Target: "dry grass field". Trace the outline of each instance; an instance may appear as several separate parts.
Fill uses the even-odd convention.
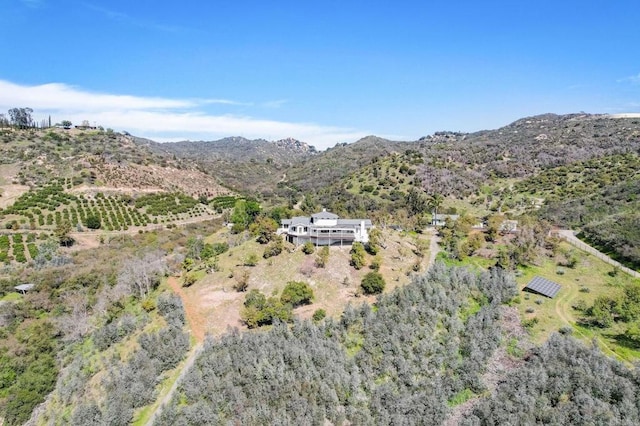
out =
[[[233,290],[238,278],[245,272],[249,274],[248,290],[257,289],[268,296],[279,295],[288,281],[305,281],[313,288],[315,297],[312,304],[295,309],[294,314],[301,318],[310,318],[315,310],[324,309],[329,316],[339,316],[348,303],[374,302],[376,297],[360,296],[359,287],[362,279],[371,269],[366,266],[358,271],[350,265],[350,246],[340,247],[331,247],[328,263],[323,269],[315,265],[316,254],[306,255],[302,252],[301,247],[287,246],[291,252],[285,251],[278,256],[267,259],[261,258],[265,247],[249,239],[231,249],[219,257],[220,271],[207,274],[201,271],[197,282],[190,287],[181,289],[181,294],[189,310],[193,310],[193,320],[200,323],[195,326],[215,335],[223,333],[230,327],[244,328],[239,316],[246,293]],[[380,271],[386,282],[385,292],[408,283],[416,263],[421,263],[421,272],[428,268],[429,252],[420,257],[414,253],[416,237],[428,244],[428,237],[423,235],[418,237],[385,230],[384,235],[386,249],[381,250],[382,264]],[[206,238],[206,242],[223,242],[233,238],[226,228]],[[244,266],[246,258],[252,254],[258,255],[259,261],[255,266]],[[370,263],[373,256],[367,255],[367,259]]]

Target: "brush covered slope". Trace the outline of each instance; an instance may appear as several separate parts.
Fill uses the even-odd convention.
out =
[[[295,141],[276,143],[230,139],[204,155],[209,143],[165,145],[104,131],[6,131],[2,136],[1,176],[0,295],[0,415],[5,424],[148,424],[214,424],[239,423],[424,424],[585,423],[638,424],[640,417],[638,370],[630,364],[640,356],[640,283],[616,269],[549,236],[550,223],[581,229],[586,237],[632,260],[637,248],[638,120],[576,114],[529,117],[497,130],[472,133],[440,132],[413,142],[394,142],[372,137],[315,154]],[[274,234],[280,219],[315,212],[324,207],[344,217],[367,217],[384,230],[362,249],[367,265],[356,263],[358,250],[345,248],[295,247]],[[555,279],[564,288],[554,300],[516,292],[536,274]],[[293,283],[313,290],[309,305],[290,307],[281,293]],[[358,293],[363,277],[378,272],[387,284],[379,298]],[[461,214],[433,231],[426,228],[434,211]],[[207,331],[216,335],[206,338],[201,352],[192,350],[193,365],[180,363]],[[221,194],[220,181],[240,189],[248,198]],[[257,318],[249,317],[252,297],[264,301]],[[34,283],[33,291],[18,295],[14,288],[22,283]],[[507,219],[516,219],[518,233],[499,227]],[[66,236],[93,241],[68,247]]]
[[[192,161],[174,158],[170,155],[153,153],[146,147],[140,144],[131,136],[108,131],[94,130],[66,130],[53,128],[40,130],[4,131],[0,137],[0,157],[4,172],[2,176],[5,184],[15,184],[32,186],[40,186],[48,183],[53,179],[66,178],[70,179],[74,187],[101,187],[114,188],[122,192],[136,190],[179,191],[194,196],[204,194],[210,197],[228,193],[215,179],[200,170]]]
[[[635,396],[640,389],[637,372],[603,356],[597,349],[587,349],[570,338],[554,336],[547,345],[535,350],[523,361],[518,334],[508,322],[512,309],[504,306],[517,293],[513,278],[498,268],[481,274],[437,264],[427,274],[415,277],[412,283],[378,299],[374,308],[366,304],[356,307],[349,306],[338,320],[327,319],[320,323],[297,322],[291,328],[281,324],[265,332],[227,335],[220,339],[211,339],[179,386],[178,392],[159,419],[161,425],[183,424],[187,425],[220,424],[235,421],[243,424],[286,423],[322,424],[448,424],[555,423],[582,423],[595,418],[631,424],[640,420],[640,404]],[[500,345],[505,340],[510,342],[511,350]],[[530,384],[525,390],[518,390],[523,382]],[[584,378],[584,370],[594,373]]]
[[[225,186],[246,192],[270,194],[278,182],[285,179],[288,168],[293,165],[311,158],[317,154],[314,147],[292,138],[275,141],[267,141],[262,139],[250,140],[240,137],[230,137],[215,141],[205,141],[166,143],[161,144],[137,138],[138,143],[147,147],[155,153],[183,158],[198,162],[205,171],[220,180]]]

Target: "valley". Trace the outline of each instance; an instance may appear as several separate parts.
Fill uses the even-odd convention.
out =
[[[629,424],[640,418],[637,366],[640,355],[640,244],[637,187],[640,182],[640,121],[635,117],[580,114],[527,117],[499,129],[473,133],[438,132],[415,141],[391,141],[373,136],[320,151],[294,138],[272,141],[236,137],[208,142],[158,143],[126,134],[98,130],[30,129],[0,132],[0,416],[6,424],[220,424],[227,423],[368,424],[415,423],[428,417],[435,424],[503,424],[510,415],[503,410],[523,376],[535,383],[525,396],[548,403],[546,412],[519,407],[518,416],[524,423],[586,421],[585,403],[595,415]],[[365,218],[374,224],[364,241],[330,246],[284,238],[282,220],[312,216],[325,210],[346,219]],[[536,275],[555,282],[562,288],[554,298],[521,291]],[[621,264],[581,250],[586,242]],[[573,246],[558,236],[569,228],[578,234]],[[31,283],[34,289],[18,294],[16,285]],[[576,374],[588,374],[593,380],[574,381]],[[576,371],[576,358],[588,373]]]

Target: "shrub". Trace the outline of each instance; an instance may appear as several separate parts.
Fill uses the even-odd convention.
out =
[[[318,268],[323,268],[326,266],[329,256],[329,247],[327,246],[323,246],[319,251],[317,257],[316,255],[315,264]]]
[[[90,215],[86,217],[85,222],[85,226],[90,229],[99,229],[101,226],[101,221],[99,217],[95,215]]]
[[[148,312],[150,312],[156,309],[156,303],[150,298],[148,298],[144,300],[141,305],[144,310]]]
[[[249,270],[244,269],[241,274],[235,276],[236,280],[236,285],[235,283],[233,287],[236,291],[240,292],[244,292],[247,290],[250,276]]]
[[[305,243],[302,248],[303,253],[307,254],[308,255],[313,254],[315,250],[315,246],[309,241]]]
[[[384,289],[386,284],[382,275],[377,272],[370,272],[362,279],[361,286],[365,294],[377,294],[381,293]]]
[[[249,328],[253,328],[264,325],[272,324],[275,319],[282,321],[289,322],[292,318],[292,309],[290,304],[284,304],[278,299],[273,297],[267,298],[260,292],[254,289],[249,292],[245,298],[244,307],[241,312],[241,318],[246,323]]]
[[[305,282],[289,281],[283,291],[280,300],[284,303],[289,303],[295,307],[302,305],[310,304],[314,296],[313,291],[309,285]]]
[[[250,253],[246,258],[244,262],[244,266],[256,266],[258,262],[258,256],[254,253]]]
[[[275,239],[270,242],[265,249],[263,254],[263,258],[267,259],[271,257],[279,255],[282,251],[284,247],[283,240],[281,236],[276,236]]]
[[[380,255],[378,254],[379,255],[375,255],[369,267],[373,270],[377,272],[380,268],[382,263],[382,259]],[[419,261],[415,263],[418,265],[418,269],[416,270],[414,264],[414,270],[419,271],[420,265]]]
[[[323,309],[317,309],[313,314],[312,319],[314,320],[312,321],[318,322],[325,318],[326,316],[326,311]]]
[[[359,269],[363,268],[366,264],[365,254],[366,254],[363,244],[358,242],[354,242],[351,251],[351,264],[355,269]]]
[[[569,326],[563,326],[558,330],[560,334],[567,335],[569,335],[573,333],[573,328]]]
[[[194,284],[197,280],[197,278],[194,273],[189,273],[184,276],[182,286],[185,287],[189,287]]]

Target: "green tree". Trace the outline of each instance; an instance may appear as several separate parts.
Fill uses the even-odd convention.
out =
[[[438,210],[441,206],[444,200],[444,197],[440,194],[435,193],[437,194],[430,194],[427,200],[427,205],[432,211],[433,224],[437,223],[435,222],[438,212]]]
[[[501,215],[493,215],[488,217],[487,222],[487,228],[486,239],[493,242],[497,241],[502,224],[505,220],[505,216]]]
[[[251,222],[251,218],[247,211],[247,200],[238,200],[235,204],[234,209],[231,215],[230,220],[233,224],[232,231],[236,233],[242,232],[248,228]]]
[[[306,241],[302,248],[303,253],[307,254],[308,255],[313,254],[315,250],[315,247],[313,243],[309,241]]]
[[[85,226],[90,229],[100,229],[101,225],[101,221],[99,217],[95,215],[88,215],[85,220]]]
[[[366,252],[362,243],[358,242],[354,242],[350,251],[351,255],[351,265],[356,269],[360,269],[366,266]]]
[[[27,107],[25,108],[14,108],[7,110],[12,124],[19,128],[28,128],[32,126],[33,122],[31,114],[33,113],[33,109]]]
[[[325,318],[326,316],[326,311],[323,309],[317,309],[313,314],[312,318],[314,322],[318,322]]]
[[[614,319],[613,314],[616,308],[616,300],[611,297],[606,295],[603,295],[596,298],[593,305],[590,310],[590,313],[594,320],[599,326],[604,328],[609,327],[613,325]]]
[[[244,307],[241,312],[241,318],[249,328],[253,328],[264,325],[272,324],[275,319],[285,322],[292,321],[293,314],[291,305],[282,303],[279,298],[271,297],[267,299],[262,293],[254,289],[249,292],[245,298]]]
[[[318,255],[316,257],[315,261],[315,265],[319,268],[324,268],[326,265],[328,261],[330,253],[329,248],[328,246],[324,246],[318,251]]]
[[[271,257],[279,255],[283,251],[284,247],[284,239],[280,236],[275,236],[275,238],[268,244],[263,253],[263,258],[267,259]]]
[[[638,320],[630,324],[625,332],[625,337],[631,341],[637,346],[640,346],[640,320]]]
[[[61,123],[62,126],[66,128],[70,128],[72,126],[72,122],[68,120],[63,120]]]
[[[253,235],[257,236],[257,242],[261,244],[267,244],[275,238],[278,225],[275,220],[269,217],[260,216],[250,227],[250,230]]]
[[[628,322],[640,319],[640,284],[631,283],[624,286],[624,294],[617,308],[617,312],[623,321]]]
[[[282,293],[280,300],[284,303],[289,303],[296,307],[302,305],[310,304],[314,296],[313,291],[309,285],[305,282],[293,281],[289,281],[286,285]]]
[[[259,309],[263,309],[266,304],[266,299],[265,295],[258,290],[252,289],[245,297],[244,306],[247,307],[251,306],[255,307]]]
[[[366,251],[372,255],[376,255],[379,252],[382,239],[382,235],[381,231],[377,228],[370,229],[368,242],[366,245]]]
[[[54,230],[54,235],[61,245],[66,247],[70,246],[74,243],[74,239],[69,235],[72,228],[70,222],[65,220],[59,223]]]
[[[412,187],[408,193],[406,197],[406,202],[407,210],[410,215],[418,215],[422,214],[427,206],[427,201],[421,191],[414,187]]]
[[[361,286],[365,294],[377,294],[381,293],[384,289],[386,284],[384,279],[382,275],[377,272],[373,271],[366,274],[364,278],[362,279]]]
[[[253,223],[260,212],[260,206],[258,202],[254,200],[238,200],[235,205],[230,219],[233,224],[232,231],[237,233],[248,229],[249,225]]]

